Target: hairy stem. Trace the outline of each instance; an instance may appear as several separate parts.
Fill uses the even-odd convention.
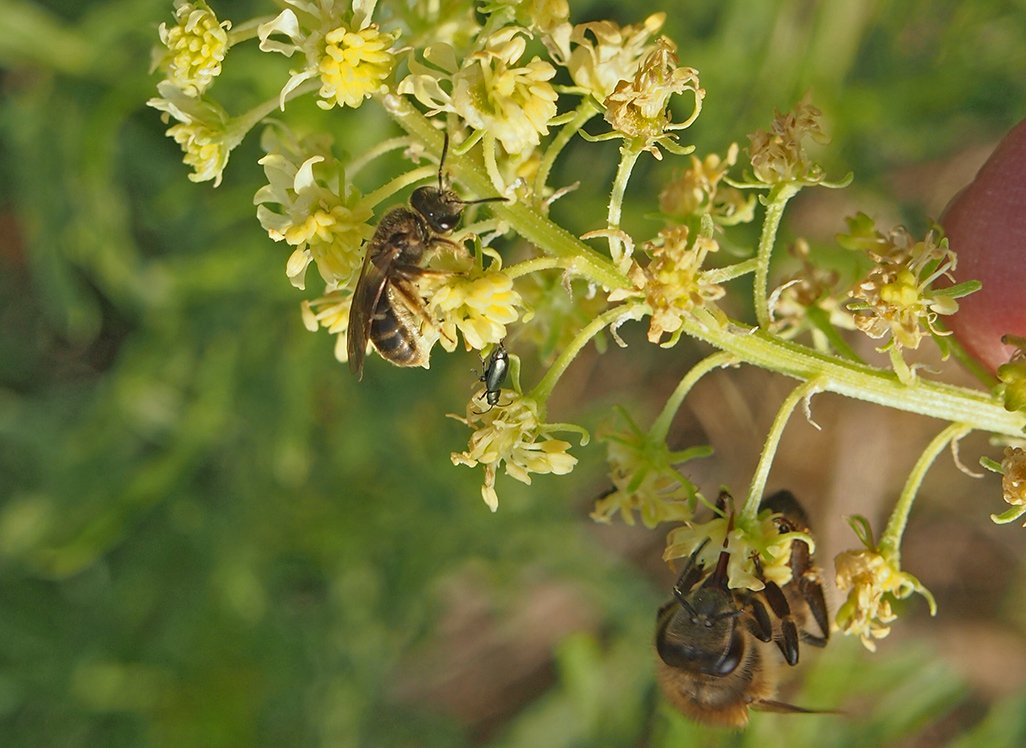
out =
[[[901,540],[911,510],[919,488],[928,470],[942,450],[967,434],[973,429],[962,423],[955,422],[949,425],[932,440],[920,456],[909,476],[889,519],[888,523],[878,545],[879,552],[886,558],[893,561],[895,566],[899,565]]]
[[[628,319],[638,319],[648,310],[644,304],[624,304],[605,311],[580,330],[568,346],[563,351],[528,396],[540,402],[546,401],[555,385],[583,347],[597,334],[607,326]]]
[[[728,366],[736,362],[736,358],[731,354],[720,352],[707,357],[692,367],[682,379],[668,399],[662,410],[649,429],[648,436],[651,441],[665,441],[671,424],[686,396],[697,382],[706,374],[714,369]]]
[[[783,402],[772,424],[768,434],[744,504],[739,515],[739,523],[743,525],[751,523],[756,519],[770,469],[784,430],[796,405],[824,388],[818,379],[812,379],[796,387]]]
[[[799,190],[798,186],[790,184],[781,184],[774,188],[766,202],[766,213],[758,246],[754,282],[754,306],[759,327],[766,330],[770,323],[768,288],[768,276],[770,262],[781,218],[787,203]]]

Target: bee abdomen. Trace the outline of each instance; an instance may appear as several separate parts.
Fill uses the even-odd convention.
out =
[[[395,365],[404,367],[423,366],[427,359],[421,343],[421,339],[416,330],[411,327],[412,321],[401,317],[393,303],[389,293],[379,305],[371,321],[369,338],[381,356]]]

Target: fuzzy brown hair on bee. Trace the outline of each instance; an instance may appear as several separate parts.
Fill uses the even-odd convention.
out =
[[[790,564],[793,578],[782,586],[766,579],[763,591],[728,588],[727,569],[730,558],[725,542],[715,567],[707,571],[698,560],[701,546],[688,559],[674,587],[673,598],[658,610],[656,637],[658,677],[664,696],[684,715],[703,724],[739,728],[747,725],[750,709],[784,712],[808,712],[812,711],[774,700],[782,669],[799,663],[799,641],[819,647],[825,646],[829,636],[829,623],[820,577],[808,544],[799,539],[792,542]],[[776,513],[779,532],[809,531],[806,514],[790,491],[781,491],[763,500],[760,509]],[[728,537],[733,527],[733,516],[729,514]]]

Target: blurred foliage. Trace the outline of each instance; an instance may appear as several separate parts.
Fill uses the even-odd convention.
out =
[[[987,708],[967,708],[967,687],[924,649],[868,659],[853,642],[837,642],[807,664],[795,702],[847,713],[804,717],[759,714],[744,734],[698,728],[671,714],[653,687],[650,638],[661,591],[636,562],[604,544],[586,520],[588,494],[600,481],[594,453],[570,479],[537,479],[533,492],[506,485],[503,508],[493,517],[480,502],[476,475],[452,469],[447,454],[463,445],[464,430],[441,413],[461,409],[474,379],[472,358],[450,357],[424,373],[377,366],[360,386],[333,360],[327,335],[309,335],[300,324],[297,298],[284,277],[285,250],[267,240],[253,216],[252,194],[261,182],[255,142],[236,150],[222,187],[192,184],[156,113],[142,106],[154,88],[146,70],[158,23],[172,16],[166,0],[1,1],[0,9],[0,459],[0,744],[7,746],[459,746],[898,745],[954,714],[952,730],[978,722],[956,745],[1013,746],[1026,742],[1022,694]],[[837,172],[854,169],[862,190],[887,192],[887,173],[898,166],[945,157],[965,144],[996,138],[1013,123],[1026,93],[1026,6],[1021,2],[767,2],[698,0],[672,7],[668,28],[685,63],[699,68],[709,97],[694,135],[700,150],[726,147],[810,90],[830,119]],[[451,598],[479,606],[513,659],[541,647],[541,666],[488,720],[467,717],[415,684],[448,682],[416,668],[444,628]],[[546,639],[504,623],[530,620],[532,591],[547,585],[580,616],[576,632],[557,628]],[[388,125],[380,112],[366,105],[338,141],[357,154]],[[622,3],[574,3],[574,20],[624,16]],[[255,55],[244,82],[262,95],[261,72],[269,62]],[[606,197],[597,191],[574,204],[582,216]],[[653,192],[671,167],[648,162]],[[651,210],[639,177],[633,213]],[[569,151],[563,167],[569,175],[586,151]],[[213,3],[232,14],[259,3]],[[506,677],[500,666],[477,677]],[[659,367],[647,354],[634,364]]]

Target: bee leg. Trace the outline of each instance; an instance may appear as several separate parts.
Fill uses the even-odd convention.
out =
[[[773,637],[773,629],[772,622],[765,606],[757,599],[753,597],[748,601],[753,617],[752,624],[749,626],[750,632],[763,642],[770,642]]]
[[[823,636],[818,636],[806,631],[802,631],[802,638],[810,644],[819,647],[824,647],[828,642],[830,630],[826,603],[822,586],[818,580],[811,575],[803,576],[798,579],[799,592],[808,605],[809,609]]]
[[[777,643],[788,665],[795,666],[799,658],[799,635],[797,626],[791,613],[790,607],[782,590],[775,582],[766,581],[763,593],[771,609],[780,621],[781,637]]]

